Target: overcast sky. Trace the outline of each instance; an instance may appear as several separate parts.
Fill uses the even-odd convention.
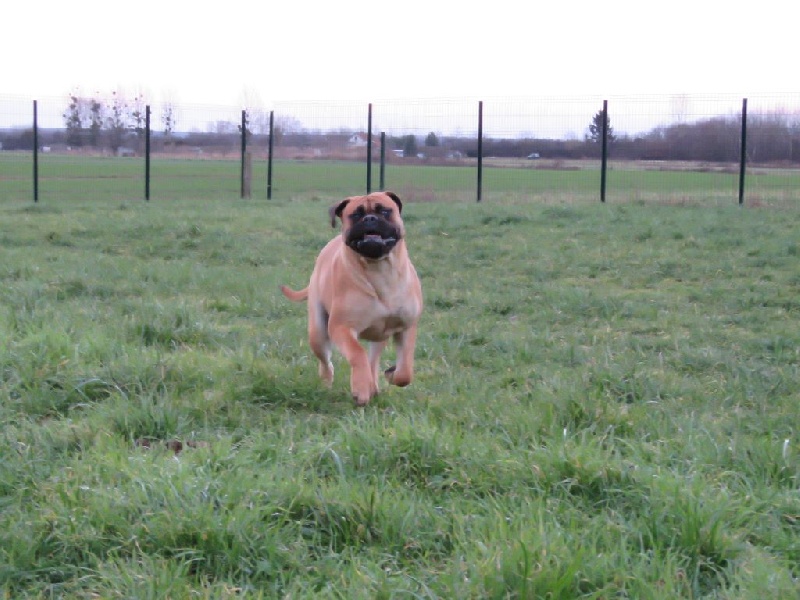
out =
[[[77,87],[86,94],[122,89],[129,93],[140,90],[154,100],[240,106],[290,100],[373,100],[411,98],[587,95],[730,93],[741,95],[800,91],[797,69],[797,20],[788,2],[770,0],[748,3],[714,1],[626,2],[612,0],[590,2],[403,0],[374,2],[293,0],[204,2],[171,0],[124,2],[87,0],[8,0],[4,5],[0,38],[3,61],[1,94],[39,98],[65,95]]]

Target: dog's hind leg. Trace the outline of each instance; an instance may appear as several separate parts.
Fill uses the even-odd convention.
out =
[[[319,362],[318,372],[320,377],[327,387],[331,387],[333,382],[334,372],[333,365],[331,361],[332,347],[331,341],[328,334],[328,314],[320,304],[309,304],[309,311],[308,327],[309,343],[312,350]]]
[[[316,343],[312,341],[311,346],[312,350],[318,359],[319,363],[318,372],[320,377],[327,387],[331,387],[333,382],[334,374],[333,365],[331,359],[331,347],[329,342],[325,343]]]

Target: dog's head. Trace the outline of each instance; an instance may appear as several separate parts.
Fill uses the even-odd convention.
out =
[[[389,254],[395,246],[404,236],[404,228],[401,216],[402,204],[398,196],[392,192],[377,192],[364,196],[350,197],[331,207],[330,212],[332,226],[336,226],[336,217],[342,220],[342,233],[345,244],[360,255],[370,259],[379,259]]]

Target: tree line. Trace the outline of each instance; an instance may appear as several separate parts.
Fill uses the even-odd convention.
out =
[[[717,116],[689,123],[685,122],[661,126],[637,135],[618,135],[608,123],[608,151],[610,157],[625,160],[639,160],[736,162],[740,159],[742,124],[739,116]],[[800,117],[782,114],[749,114],[747,120],[747,159],[754,162],[800,162]],[[484,139],[482,152],[485,156],[508,157],[524,157],[536,152],[543,158],[566,159],[596,158],[600,156],[601,131],[595,114],[583,139],[563,140],[530,138],[526,139]],[[471,156],[477,155],[476,144],[454,139],[444,141]]]
[[[140,144],[144,136],[146,124],[146,101],[142,93],[136,94],[131,101],[121,92],[113,91],[110,99],[104,99],[98,94],[86,97],[74,92],[70,94],[68,105],[62,116],[66,128],[65,140],[66,144],[73,147],[110,147],[115,154],[121,146],[133,140]],[[175,129],[175,112],[172,104],[167,104],[162,112],[161,119],[165,135],[169,136]]]
[[[740,154],[741,120],[737,115],[711,117],[693,122],[679,122],[656,127],[649,131],[635,135],[615,134],[610,117],[607,125],[608,152],[611,159],[638,160],[737,162]],[[99,94],[84,96],[76,91],[70,94],[63,115],[64,129],[39,136],[43,143],[62,143],[75,148],[110,148],[115,154],[122,146],[132,146],[140,153],[145,129],[145,97],[139,93],[128,99],[121,91],[104,98]],[[583,139],[507,138],[485,137],[482,143],[484,156],[520,158],[535,154],[542,158],[559,159],[599,158],[602,134],[602,113],[598,112],[589,119]],[[800,162],[800,116],[777,112],[747,115],[747,160],[758,162]],[[477,141],[472,137],[443,135],[432,132],[422,136],[412,135],[388,136],[390,147],[402,151],[403,156],[477,156]],[[302,146],[312,147],[324,139],[327,144],[352,132],[306,132],[298,120],[280,115],[275,120],[273,134],[275,145]],[[182,133],[174,143],[201,147],[227,145],[240,133],[241,125],[220,122],[210,125],[206,133]],[[264,110],[247,111],[247,136],[257,143],[267,139],[269,118]],[[160,108],[160,126],[151,126],[162,142],[175,137],[177,124],[175,107],[168,103]],[[30,149],[32,142],[32,130],[0,133],[0,141],[5,149]]]

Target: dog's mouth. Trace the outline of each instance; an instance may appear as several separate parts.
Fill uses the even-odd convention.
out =
[[[346,241],[346,245],[362,256],[372,259],[377,259],[387,255],[394,248],[398,241],[399,237],[398,233],[394,227],[387,226],[372,228],[363,228],[355,226],[351,229],[347,236]]]
[[[397,242],[397,237],[384,237],[379,234],[365,234],[362,238],[352,240],[348,245],[358,253],[368,258],[380,258],[390,252]]]

